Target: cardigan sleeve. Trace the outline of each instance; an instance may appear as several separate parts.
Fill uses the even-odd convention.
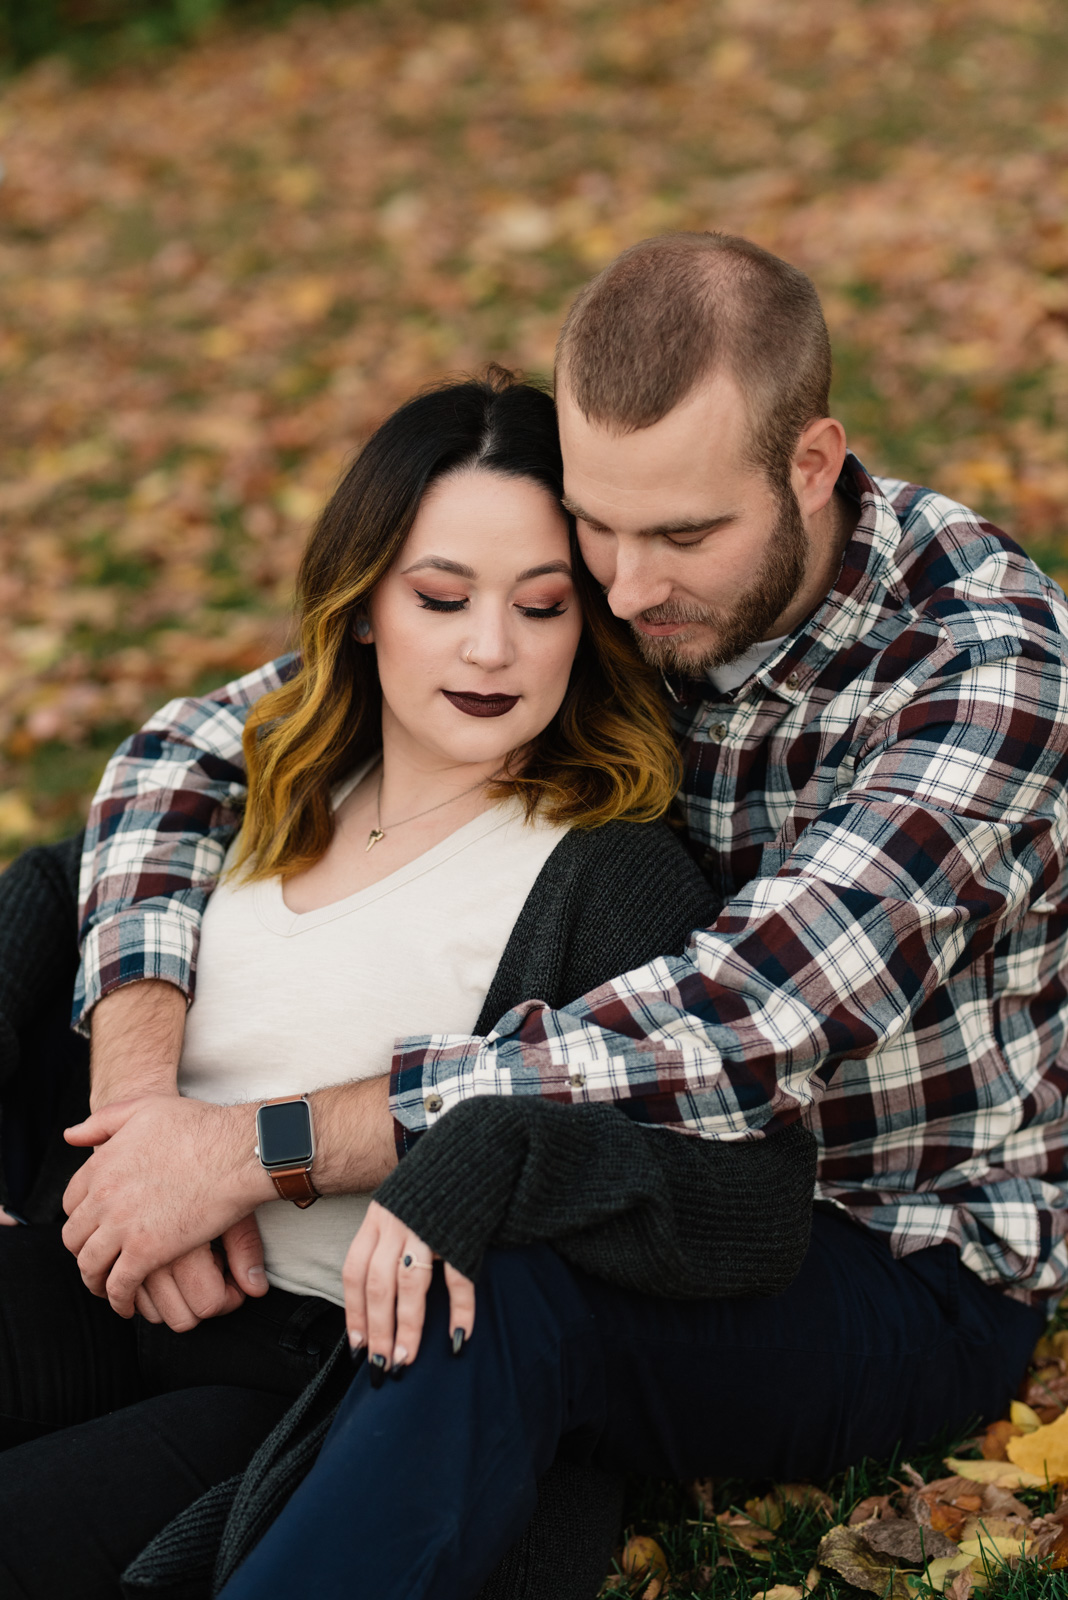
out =
[[[477,1277],[486,1246],[548,1241],[577,1267],[624,1287],[679,1299],[782,1292],[797,1272],[807,1247],[817,1151],[811,1134],[797,1123],[772,1137],[730,1142],[706,1140],[642,1124],[634,1101],[626,1113],[613,1104],[559,1104],[541,1096],[484,1096],[460,1103],[417,1140],[376,1198],[466,1276]],[[489,1028],[502,1009],[536,997],[557,1006],[654,957],[681,952],[693,928],[715,913],[712,893],[695,864],[666,826],[619,824],[568,836],[546,865],[518,921],[489,994],[479,1027]]]

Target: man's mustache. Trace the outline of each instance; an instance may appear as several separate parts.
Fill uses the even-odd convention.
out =
[[[654,626],[676,624],[699,623],[713,623],[717,620],[715,612],[705,608],[668,601],[641,612],[634,620]]]

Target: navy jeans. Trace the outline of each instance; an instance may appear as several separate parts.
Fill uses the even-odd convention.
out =
[[[223,1600],[289,1600],[295,1591],[335,1600],[360,1592],[384,1600],[468,1600],[521,1531],[535,1504],[535,1481],[559,1452],[626,1472],[682,1478],[708,1474],[819,1480],[855,1461],[1005,1413],[1045,1321],[1045,1312],[1009,1300],[961,1266],[957,1249],[946,1244],[895,1262],[884,1242],[834,1213],[817,1210],[806,1264],[786,1294],[766,1299],[683,1302],[654,1299],[611,1287],[571,1269],[547,1246],[490,1251],[478,1284],[475,1332],[460,1359],[448,1352],[447,1297],[436,1273],[422,1349],[401,1380],[372,1391],[365,1366],[358,1372],[311,1474],[222,1593]]]

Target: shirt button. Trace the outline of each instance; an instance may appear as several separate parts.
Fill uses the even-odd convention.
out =
[[[713,741],[720,744],[726,737],[728,732],[728,728],[726,723],[721,722],[714,725],[710,731],[710,736]]]
[[[443,1103],[442,1097],[437,1094],[431,1094],[425,1098],[424,1105],[426,1111],[432,1114],[438,1112],[442,1109]]]
[[[785,687],[792,690],[796,689],[799,685],[800,677],[797,672],[792,672],[785,680]]]
[[[577,1089],[585,1086],[585,1076],[581,1073],[574,1073],[569,1077],[569,1082],[572,1087]]]

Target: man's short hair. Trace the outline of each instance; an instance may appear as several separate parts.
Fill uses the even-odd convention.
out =
[[[685,399],[703,378],[727,370],[741,389],[749,414],[748,456],[777,486],[785,485],[797,440],[810,421],[828,414],[831,360],[829,339],[816,288],[803,272],[744,238],[721,233],[679,233],[644,240],[624,252],[583,289],[569,311],[557,347],[557,376],[587,419],[627,431],[651,426]]]

